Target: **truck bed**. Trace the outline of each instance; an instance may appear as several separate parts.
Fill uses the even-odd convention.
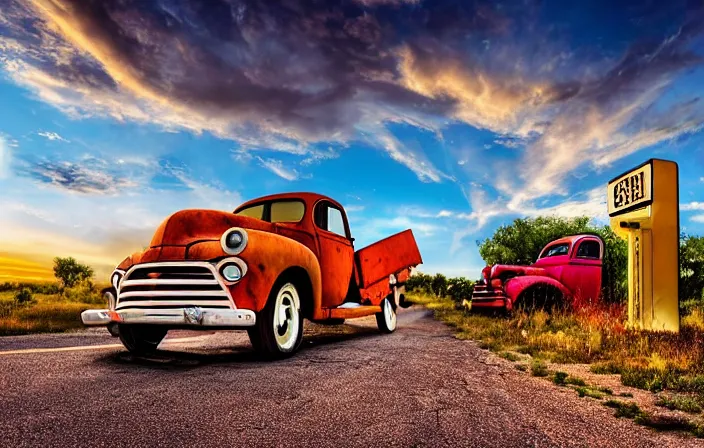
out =
[[[360,289],[365,289],[382,280],[388,278],[390,274],[394,274],[407,268],[414,267],[422,263],[422,259],[414,237],[412,231],[409,229],[381,240],[355,252],[355,257],[358,270],[358,282]]]

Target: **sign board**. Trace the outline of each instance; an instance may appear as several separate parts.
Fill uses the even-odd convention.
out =
[[[608,183],[607,195],[608,211],[610,217],[617,216],[630,211],[646,207],[653,203],[653,175],[652,160],[630,171],[615,178]]]

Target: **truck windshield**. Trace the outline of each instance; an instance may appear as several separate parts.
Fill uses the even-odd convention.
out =
[[[275,223],[280,222],[298,222],[303,218],[305,210],[305,206],[302,201],[294,200],[287,200],[283,201],[278,201],[255,205],[236,211],[235,214],[241,216],[245,216],[263,220]]]
[[[544,250],[540,258],[544,258],[549,257],[568,254],[569,248],[569,243],[561,243],[559,244],[551,245]]]

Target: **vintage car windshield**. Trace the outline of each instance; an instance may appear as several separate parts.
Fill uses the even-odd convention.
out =
[[[561,243],[559,244],[555,244],[550,246],[544,250],[540,258],[543,258],[568,254],[569,248],[569,243]]]
[[[273,223],[284,222],[298,222],[303,218],[305,210],[305,206],[303,202],[298,200],[285,200],[283,201],[276,201],[263,204],[258,204],[239,210],[235,214],[241,216],[245,216],[268,221]]]

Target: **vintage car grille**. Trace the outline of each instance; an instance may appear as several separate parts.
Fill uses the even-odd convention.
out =
[[[472,298],[473,300],[490,298],[491,299],[498,297],[503,297],[504,293],[502,289],[498,288],[491,289],[489,285],[483,284],[475,284],[473,291]]]
[[[148,263],[137,265],[129,270],[119,284],[116,309],[139,308],[180,308],[190,306],[201,306],[211,308],[233,308],[233,303],[225,287],[219,280],[215,269],[212,264],[205,262],[167,262],[163,263]]]

